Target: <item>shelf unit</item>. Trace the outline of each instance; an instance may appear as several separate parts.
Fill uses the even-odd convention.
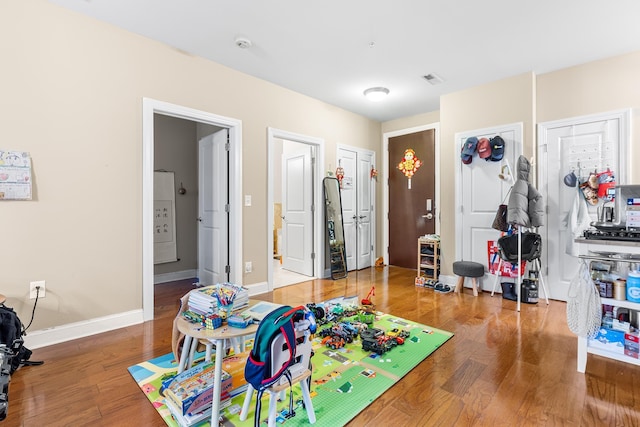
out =
[[[580,243],[580,258],[586,261],[591,260],[640,263],[640,244],[636,242],[604,241],[598,240],[576,239],[576,243]],[[590,345],[591,340],[584,337],[578,337],[577,356],[577,371],[583,373],[586,371],[587,358],[588,354],[592,354],[635,365],[640,367],[640,359],[599,348]],[[626,308],[632,310],[640,311],[640,304],[626,300],[619,300],[601,297],[601,304]],[[613,256],[599,255],[593,255],[594,253],[606,254],[610,254]],[[625,255],[635,255],[632,257],[625,257]]]
[[[439,240],[430,239],[422,237],[418,239],[417,260],[417,277],[427,280],[432,280],[434,284],[438,280],[440,269],[440,255]]]

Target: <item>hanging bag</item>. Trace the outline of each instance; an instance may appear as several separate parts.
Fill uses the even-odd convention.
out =
[[[492,224],[492,228],[493,228],[499,231],[505,232],[509,230],[509,225],[507,222],[507,211],[508,205],[504,204],[510,194],[511,188],[510,188],[502,202],[499,206]]]
[[[580,268],[578,273],[571,282],[568,291],[568,297],[566,307],[568,328],[575,334],[581,337],[592,338],[597,334],[600,328],[602,320],[602,312],[600,296],[590,275],[587,266],[585,262],[581,262]]]

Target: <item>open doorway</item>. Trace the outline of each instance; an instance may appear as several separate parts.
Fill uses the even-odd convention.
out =
[[[242,279],[241,257],[242,253],[242,216],[241,193],[242,184],[241,165],[241,121],[185,107],[145,98],[143,102],[143,154],[142,158],[143,190],[142,222],[143,227],[142,270],[143,291],[142,296],[144,322],[153,319],[154,299],[154,239],[153,235],[154,215],[154,115],[164,115],[205,124],[228,131],[228,203],[229,207],[228,230],[228,239],[229,243],[228,252],[228,276],[230,281],[240,283]]]
[[[268,233],[268,290],[324,276],[322,261],[324,257],[324,230],[322,218],[322,169],[320,165],[324,164],[324,140],[270,128],[268,132],[268,223],[272,232]]]

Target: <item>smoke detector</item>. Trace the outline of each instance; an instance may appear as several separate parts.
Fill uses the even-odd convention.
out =
[[[242,49],[246,49],[251,47],[252,46],[252,42],[249,39],[241,37],[237,37],[235,40],[235,42],[236,46]]]
[[[423,78],[428,82],[433,85],[436,85],[441,83],[445,81],[442,78],[436,74],[432,73],[423,76]]]

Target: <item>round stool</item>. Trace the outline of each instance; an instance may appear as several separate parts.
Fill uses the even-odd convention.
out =
[[[478,296],[478,291],[477,278],[484,276],[485,271],[483,265],[479,263],[470,261],[457,261],[453,263],[453,271],[458,277],[458,281],[456,285],[455,292],[462,292],[465,277],[468,277],[472,279],[473,295]]]

